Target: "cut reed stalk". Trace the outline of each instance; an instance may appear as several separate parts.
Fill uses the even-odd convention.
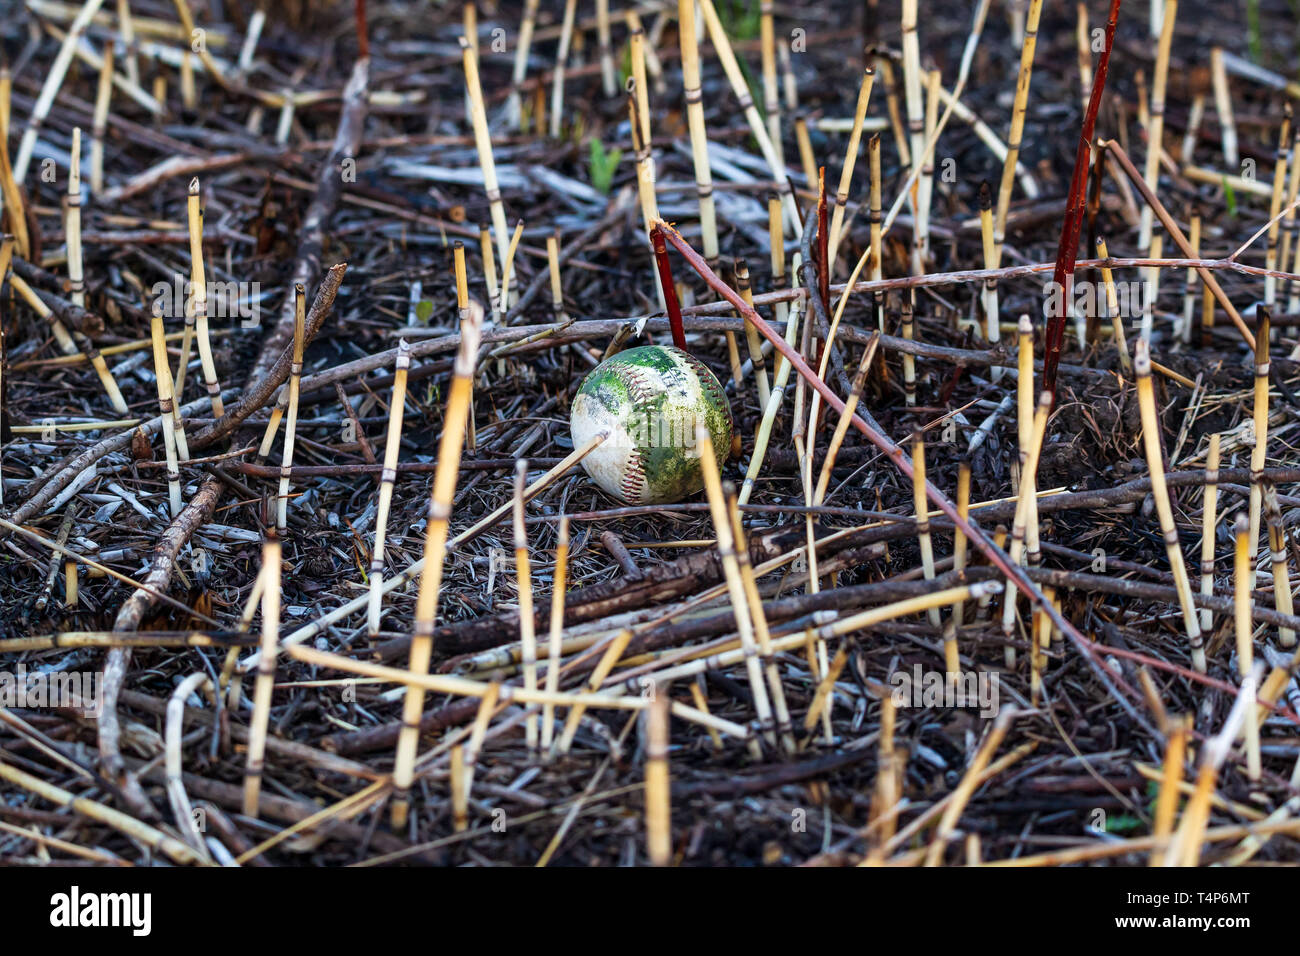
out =
[[[1113,272],[1110,268],[1101,267],[1105,295],[1107,314],[1112,330],[1121,366],[1126,371],[1132,371],[1132,364],[1129,353]],[[1096,241],[1097,255],[1099,259],[1109,259],[1107,244],[1104,238],[1098,237]]]
[[[1272,567],[1275,609],[1287,615],[1293,614],[1293,598],[1291,589],[1285,528],[1275,485],[1271,482],[1266,482],[1263,489],[1264,497],[1263,507],[1268,528]],[[1279,631],[1279,645],[1284,648],[1293,648],[1296,644],[1296,634],[1294,629],[1281,627]]]
[[[825,499],[835,462],[862,394],[869,369],[878,347],[880,333],[877,331],[872,334],[864,351],[845,404],[845,411],[840,416],[831,438],[815,489],[812,503],[816,506],[821,506]]]
[[[784,749],[789,753],[795,750],[791,719],[786,700],[779,667],[773,653],[770,633],[755,573],[750,560],[748,543],[744,534],[741,516],[734,487],[728,481],[722,487],[732,534],[740,577],[754,630],[754,634],[768,684],[777,728]],[[826,673],[827,661],[823,655],[819,667],[822,673]],[[820,654],[825,655],[825,643],[821,641],[818,648]]]
[[[671,813],[668,758],[669,746],[670,700],[665,689],[658,693],[646,713],[645,805],[647,854],[653,866],[669,866],[672,858]]]
[[[525,0],[524,9],[513,62],[512,85],[507,101],[507,120],[510,125],[522,132],[522,105],[520,89],[526,77],[529,54],[540,0]]]
[[[111,99],[114,62],[114,43],[109,42],[104,44],[95,102],[92,125],[91,160],[91,182],[92,192],[97,196],[103,189],[103,156],[104,140]]]
[[[566,0],[565,4],[555,68],[553,74],[550,107],[550,121],[549,134],[552,139],[559,139],[561,130],[561,121],[564,115],[563,93],[568,60],[573,36],[576,5],[576,0]]]
[[[764,105],[769,137],[784,169],[785,157],[781,129],[781,116],[780,93],[778,82],[774,21],[774,3],[770,0],[760,0],[760,33],[761,65]]]
[[[477,154],[484,181],[485,194],[490,206],[490,213],[502,262],[506,260],[508,237],[507,222],[495,165],[483,96],[480,81],[477,56],[467,38],[461,37],[462,62],[471,104],[471,117]],[[485,269],[491,276],[493,270]],[[569,0],[570,9],[574,0]],[[489,285],[495,280],[490,278]]]
[[[523,495],[527,481],[527,460],[518,460],[515,467],[513,505],[513,534],[518,592],[520,633],[524,686],[527,691],[534,692],[537,688],[537,654],[532,581]],[[526,744],[531,754],[538,750],[538,723],[536,715],[530,713],[526,720]]]
[[[678,0],[679,35],[682,63],[683,84],[701,224],[703,255],[711,265],[718,259],[718,247],[716,214],[711,173],[707,152],[707,136],[702,99],[700,64],[695,16],[696,0]]]
[[[1043,0],[1031,0],[1026,19],[1026,29],[1021,49],[1020,61],[1007,140],[1007,153],[1003,163],[994,219],[994,253],[991,268],[1000,267],[1010,201],[1022,142],[1038,32]],[[996,313],[996,290],[993,305]]]
[[[934,156],[938,133],[938,112],[940,81],[939,70],[928,70],[925,75],[924,141],[926,145],[917,186],[917,208],[916,213],[917,227],[913,247],[913,274],[922,275],[930,258],[930,216],[932,204],[934,183]]]
[[[461,331],[461,339],[453,369],[431,497],[408,668],[414,675],[427,675],[432,654],[434,625],[437,611],[451,512],[458,476],[482,321],[482,309],[472,305]],[[408,791],[414,779],[414,762],[419,736],[419,720],[423,710],[424,688],[409,684],[404,699],[402,722],[396,753],[393,778],[396,791],[392,811],[393,826],[398,829],[405,828],[408,812]]]
[[[1206,673],[1206,659],[1201,629],[1192,598],[1191,589],[1166,482],[1161,441],[1151,374],[1151,363],[1147,344],[1139,338],[1137,345],[1133,368],[1136,376],[1145,455],[1152,484],[1152,493],[1183,617],[1194,669],[1200,673]]]
[[[881,144],[879,135],[874,135],[869,143],[870,202],[870,275],[873,282],[879,282],[882,278],[882,225],[883,221],[881,187]],[[883,305],[885,300],[882,292],[876,292],[873,296],[876,327],[877,331],[883,331],[884,325]]]
[[[500,692],[500,684],[492,682],[480,700],[468,742],[464,747],[463,762],[464,766],[461,801],[467,812],[469,805],[475,771],[491,720],[496,710]]]
[[[368,633],[372,642],[377,641],[380,625],[386,532],[396,477],[396,468],[399,456],[408,372],[410,364],[410,349],[405,339],[400,339],[395,363],[394,380],[389,409],[389,416],[377,509],[375,534],[370,567],[368,621]]]
[[[1091,36],[1088,25],[1089,21],[1086,1],[1080,0],[1076,4],[1076,52],[1079,72],[1082,107],[1086,110],[1091,95],[1092,79],[1091,46]]]
[[[203,228],[204,214],[200,204],[200,184],[197,176],[189,184],[187,208],[191,265],[191,305],[202,371],[214,419],[222,417],[224,410],[220,395],[221,390],[216,373],[209,329],[207,301],[207,287],[203,254]],[[177,376],[178,382],[183,380],[183,372],[189,357],[188,348],[182,345],[181,369]]]
[[[604,94],[608,99],[617,95],[617,82],[612,51],[612,42],[609,12],[609,0],[596,0],[598,45],[603,89]]]
[[[250,721],[242,810],[245,816],[257,818],[259,814],[260,792],[275,670],[280,614],[281,590],[281,543],[273,530],[269,529],[263,543],[261,577],[262,581],[261,608],[262,613],[261,650],[254,693],[253,712]]]
[[[1167,838],[1173,831],[1173,826],[1180,800],[1188,735],[1192,725],[1188,718],[1182,717],[1172,721],[1169,729],[1160,785],[1153,817],[1152,835],[1158,838]],[[1165,849],[1158,848],[1152,851],[1150,862],[1151,867],[1163,866]]]
[[[962,601],[956,601],[952,607],[952,634],[946,638],[944,648],[946,672],[950,675],[960,675],[961,670],[959,657],[958,634],[962,624],[964,605]],[[971,468],[969,460],[963,458],[958,465],[956,500],[959,515],[964,519],[969,516],[970,504]],[[954,529],[953,570],[958,571],[964,570],[967,563],[968,539],[960,529]]]
[[[769,742],[775,744],[776,738],[771,701],[764,680],[759,647],[755,635],[754,624],[739,565],[736,542],[726,503],[710,435],[704,426],[697,424],[696,431],[697,448],[716,536],[716,544],[722,564],[742,646],[745,652],[745,664],[760,730]]]
[[[41,127],[47,118],[84,33],[102,4],[103,0],[86,0],[69,26],[58,52],[49,67],[40,91],[31,111],[28,125],[20,142],[18,153],[13,164],[14,177],[19,186],[23,183]]]
[[[782,202],[787,228],[793,232],[798,229],[799,217],[792,190],[786,176],[783,159],[777,152],[752,96],[748,83],[735,55],[730,41],[714,7],[713,0],[698,0],[714,50],[740,106],[761,153],[771,169]]]
[[[827,273],[831,272],[836,261],[847,203],[866,113],[869,104],[875,73],[873,67],[867,67],[864,71],[856,103],[853,125],[847,145],[838,188],[835,197],[835,207],[830,225],[828,261],[826,265]]]
[[[765,408],[770,396],[770,385],[765,361],[762,351],[761,340],[751,321],[745,320],[744,324],[747,349],[753,368],[760,408]],[[752,307],[753,299],[749,271],[745,259],[737,257],[734,263],[734,270],[737,290],[743,299]]]
[[[1185,278],[1182,323],[1179,337],[1184,344],[1190,344],[1197,291],[1197,275],[1195,269],[1187,268]],[[1202,221],[1199,208],[1193,206],[1189,218],[1189,241],[1193,258],[1199,258]]]
[[[285,419],[285,434],[282,452],[281,474],[277,499],[277,511],[276,528],[282,532],[287,526],[287,510],[295,442],[305,341],[305,289],[299,282],[295,287],[295,313],[293,346],[287,392],[287,411]]]
[[[1018,372],[1017,391],[1019,458],[1021,470],[1020,483],[1030,482],[1029,495],[1027,503],[1026,534],[1027,558],[1030,564],[1037,565],[1041,561],[1036,479],[1034,474],[1026,473],[1028,450],[1033,438],[1034,416],[1034,390],[1033,373],[1034,365],[1033,328],[1028,314],[1021,314],[1018,326]]]
[[[1201,596],[1206,597],[1213,596],[1214,587],[1214,568],[1215,542],[1218,522],[1217,507],[1221,436],[1219,433],[1211,433],[1209,440],[1206,462],[1206,475],[1203,498],[1202,514],[1201,567]],[[1203,632],[1210,632],[1213,627],[1213,613],[1207,606],[1200,609],[1200,627]]]
[[[874,60],[885,86],[887,111],[890,125],[899,155],[901,165],[911,167],[911,153],[899,103],[893,65],[888,55],[879,52]]]
[[[1251,781],[1259,781],[1262,772],[1258,723],[1254,718],[1255,707],[1253,683],[1247,680],[1254,670],[1253,622],[1251,613],[1254,567],[1254,538],[1249,535],[1249,523],[1239,514],[1234,527],[1234,626],[1238,672],[1243,681],[1241,695],[1250,697],[1246,705],[1248,716],[1243,726],[1247,753],[1247,775]]]
[[[498,278],[496,267],[496,256],[490,231],[486,225],[480,225],[480,251],[484,269],[485,284],[488,300],[492,311],[494,323],[499,320],[499,312],[500,300]]]
[[[1254,441],[1250,461],[1251,478],[1249,501],[1250,562],[1251,568],[1249,580],[1250,588],[1254,590],[1259,537],[1262,498],[1261,473],[1265,466],[1267,453],[1269,410],[1269,365],[1270,316],[1268,310],[1261,306],[1257,310],[1257,323],[1255,339],[1255,350],[1253,400],[1253,417]]]
[[[1238,142],[1231,95],[1221,47],[1215,47],[1210,51],[1211,77],[1216,112],[1219,120],[1221,145],[1223,150],[1225,168],[1232,170],[1239,169]]]
[[[1278,248],[1285,181],[1287,177],[1289,150],[1291,135],[1290,128],[1292,116],[1290,104],[1286,104],[1280,129],[1273,176],[1266,249],[1264,302],[1271,309],[1275,306],[1277,290],[1277,278],[1272,273],[1277,269],[1279,261]]]
[[[935,567],[925,487],[926,478],[925,449],[924,437],[920,432],[914,436],[912,447],[913,473],[912,477],[913,501],[923,574],[926,580],[932,580],[935,576]],[[937,627],[941,625],[939,608],[931,608],[928,612],[928,617],[932,626]]]
[[[1029,503],[1036,485],[1035,476],[1045,435],[1047,419],[1051,409],[1051,398],[1049,393],[1043,392],[1035,412],[1033,427],[1023,467],[1012,530],[1012,537],[1008,553],[1010,562],[1018,565],[1024,557],[1026,532],[1029,510]],[[1007,588],[1001,625],[1005,642],[1004,658],[1007,668],[1015,668],[1016,652],[1012,642],[1015,630],[1015,619],[1018,591],[1013,588]]]
[[[982,182],[979,192],[980,222],[984,268],[990,271],[997,268],[999,260],[998,247],[995,235],[995,227],[991,193],[987,182]],[[997,280],[991,277],[984,280],[981,291],[981,304],[985,317],[986,340],[991,344],[1000,341],[1001,335]],[[994,366],[991,371],[994,382],[999,380],[1003,374],[1000,366]]]
[[[559,674],[561,663],[567,579],[569,543],[569,517],[562,514],[558,527],[550,615],[547,668],[545,679],[545,689],[548,694],[556,694],[559,688]],[[543,705],[540,746],[543,753],[549,753],[552,744],[554,716],[554,705],[549,702]]]
[[[1147,125],[1147,145],[1144,174],[1144,179],[1148,188],[1154,192],[1157,188],[1163,139],[1165,100],[1169,62],[1178,0],[1168,0],[1165,4],[1157,49]],[[1140,257],[1147,257],[1152,237],[1153,211],[1150,205],[1144,205],[1141,211],[1138,246]]]
[[[156,386],[162,423],[160,429],[163,435],[166,460],[166,474],[169,491],[170,514],[173,519],[178,516],[182,507],[180,479],[177,457],[177,436],[178,428],[174,412],[175,401],[171,373],[164,335],[161,300],[156,300],[151,311],[151,336]]]
[[[624,628],[612,638],[590,676],[586,686],[586,694],[591,695],[596,694],[622,656],[633,636],[633,631]],[[571,748],[574,737],[588,706],[584,703],[575,703],[570,708],[560,738],[555,742],[554,753],[561,755],[567,754]]]

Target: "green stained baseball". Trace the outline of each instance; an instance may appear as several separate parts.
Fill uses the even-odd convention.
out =
[[[581,462],[588,475],[608,494],[631,505],[675,502],[700,491],[704,484],[696,442],[697,422],[707,427],[720,469],[730,450],[733,421],[725,394],[715,375],[696,358],[672,346],[642,346],[618,353],[601,363],[583,381],[572,403],[571,428],[574,447],[581,447],[602,431],[609,436]]]

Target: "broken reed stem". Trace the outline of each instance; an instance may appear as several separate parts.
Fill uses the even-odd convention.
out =
[[[671,815],[669,773],[669,746],[670,702],[666,688],[662,688],[657,694],[646,714],[645,815],[647,854],[653,866],[669,866],[672,858]]]
[[[617,83],[612,52],[612,44],[609,11],[609,0],[596,0],[598,42],[603,92],[608,99],[617,94]]]
[[[751,322],[744,320],[744,326],[747,349],[753,368],[760,408],[765,408],[770,396],[770,387],[765,360],[762,352],[761,341],[757,331]],[[743,299],[752,307],[753,299],[749,271],[745,259],[738,257],[734,260],[734,271],[737,290]]]
[[[990,271],[996,268],[999,260],[990,190],[987,182],[982,182],[979,191],[980,222],[984,268]],[[981,304],[985,317],[986,339],[990,344],[1000,341],[1001,334],[998,299],[997,280],[991,276],[984,280],[981,291]],[[1002,368],[995,366],[992,370],[992,377],[995,382],[1002,377]],[[878,280],[874,273],[873,280]]]
[[[711,173],[707,153],[707,136],[702,99],[700,64],[695,16],[696,0],[678,0],[679,38],[682,62],[683,85],[699,209],[704,258],[712,265],[719,255],[715,204]],[[659,248],[656,244],[656,256]]]
[[[1287,177],[1292,112],[1289,104],[1284,104],[1284,115],[1281,123],[1275,159],[1266,245],[1265,268],[1271,272],[1278,267],[1278,241],[1280,232],[1284,183]],[[1277,279],[1273,274],[1265,274],[1264,303],[1272,309],[1276,301]]]
[[[872,90],[875,74],[874,68],[868,66],[864,71],[856,103],[853,125],[847,145],[838,188],[835,197],[835,207],[832,217],[829,234],[829,255],[825,267],[828,274],[833,271],[833,265],[836,261],[846,207],[854,169],[859,148],[862,129]]]
[[[380,627],[386,531],[396,478],[396,468],[399,457],[408,371],[410,366],[410,349],[405,339],[400,339],[395,363],[394,380],[389,409],[389,415],[377,509],[375,534],[370,567],[368,619],[368,634],[372,642],[376,641]]]
[[[1178,0],[1166,0],[1159,37],[1150,101],[1144,176],[1147,187],[1154,192],[1157,187],[1162,150],[1165,100],[1169,62]],[[1153,210],[1149,205],[1144,205],[1140,214],[1138,247],[1140,257],[1147,257],[1152,238]]]
[[[458,477],[482,322],[482,309],[473,303],[461,328],[460,345],[456,356],[443,424],[426,528],[423,565],[420,579],[408,668],[416,676],[427,675],[432,654],[434,626],[437,612],[450,518]],[[414,763],[419,737],[419,720],[423,711],[424,688],[408,684],[403,704],[402,725],[396,750],[393,780],[396,791],[392,811],[392,822],[395,829],[405,828],[409,808],[408,792],[414,778]]]
[[[1117,291],[1113,276],[1113,270],[1103,266],[1101,270],[1104,287],[1107,315],[1110,322],[1121,366],[1126,371],[1133,370],[1126,339],[1121,312],[1119,307]],[[1097,257],[1105,260],[1109,258],[1106,240],[1100,236],[1096,240]]]
[[[1035,476],[1046,431],[1046,424],[1052,405],[1050,393],[1043,392],[1037,405],[1022,472],[1012,530],[1012,539],[1008,553],[1011,563],[1017,565],[1023,560],[1030,499],[1036,486]],[[1014,668],[1016,660],[1015,648],[1011,642],[1013,640],[1018,591],[1009,587],[1006,592],[1001,625],[1004,638],[1007,642],[1003,652],[1007,668]]]
[[[1159,838],[1168,837],[1173,831],[1173,826],[1180,800],[1188,735],[1191,728],[1191,721],[1185,716],[1172,721],[1169,730],[1161,780],[1153,817],[1152,836]],[[1151,867],[1162,866],[1165,855],[1165,849],[1152,850],[1150,862]]]
[[[507,259],[507,222],[495,165],[483,96],[480,83],[477,55],[467,38],[460,37],[463,67],[470,99],[472,124],[477,154],[484,181],[485,194],[490,206],[490,213],[502,262]],[[489,285],[496,280],[489,278]]]
[[[498,702],[500,691],[500,685],[493,681],[488,686],[480,701],[468,742],[464,745],[462,757],[463,763],[463,776],[460,803],[467,811],[469,804],[475,770],[490,723]]]
[[[902,358],[905,399],[905,404],[910,407],[916,405],[916,379],[915,356],[905,351]],[[914,306],[912,301],[905,301],[901,308],[901,324],[902,338],[907,341],[912,341],[914,337],[914,329],[913,316]],[[914,292],[910,298],[914,299]]]
[[[281,599],[281,543],[274,531],[269,528],[263,544],[261,576],[262,581],[261,606],[262,615],[261,650],[254,693],[253,711],[250,721],[242,810],[245,816],[258,818],[260,793],[276,661]]]
[[[870,208],[869,220],[870,226],[870,276],[872,281],[879,282],[882,277],[882,225],[883,221],[881,187],[881,137],[877,134],[870,139],[868,148],[869,158],[870,190],[869,200]],[[873,295],[875,320],[877,331],[883,331],[884,325],[883,304],[884,298],[882,293],[878,292]]]
[[[169,489],[170,515],[173,519],[179,514],[182,506],[177,455],[178,449],[177,434],[179,430],[175,414],[175,402],[172,379],[164,336],[163,318],[161,312],[161,299],[155,301],[151,314],[151,340],[156,384],[162,421],[160,429],[163,434],[167,468],[167,477]]]
[[[917,0],[902,0],[901,13],[901,42],[903,57],[904,92],[911,166],[923,162],[924,152],[924,106],[922,98],[921,68],[919,50]],[[919,225],[914,232],[914,244],[919,241]]]
[[[900,163],[906,167],[911,167],[911,153],[900,108],[892,61],[888,54],[882,52],[875,55],[875,62],[885,86],[887,111],[892,132],[899,155]]]
[[[1227,73],[1224,65],[1222,48],[1212,47],[1210,59],[1212,87],[1220,129],[1220,136],[1226,169],[1237,169],[1239,165],[1238,142]]]
[[[613,637],[589,677],[586,687],[586,694],[591,695],[596,694],[613,668],[621,658],[633,636],[633,631],[624,628]],[[570,708],[561,736],[555,745],[553,754],[563,755],[568,753],[581,720],[589,706],[584,703],[574,703]]]
[[[559,691],[559,674],[561,663],[567,579],[569,543],[569,516],[561,515],[557,535],[550,616],[547,667],[545,679],[545,690],[549,696]],[[543,704],[540,747],[543,753],[549,753],[552,744],[554,716],[554,703]]]
[[[1032,0],[1027,13],[1025,34],[1021,48],[1019,67],[1007,139],[1007,152],[1003,162],[993,223],[994,249],[989,268],[997,268],[1001,263],[1007,219],[1023,137],[1029,89],[1031,84],[1036,43],[1043,0]],[[992,301],[996,311],[997,293],[994,289]]]
[[[825,499],[835,462],[851,422],[852,417],[861,398],[867,374],[879,344],[880,334],[877,329],[871,336],[864,351],[857,371],[853,380],[849,396],[845,404],[845,411],[840,416],[833,433],[817,482],[812,501],[815,506],[821,506]]]
[[[921,557],[923,574],[926,580],[933,580],[935,576],[935,568],[933,550],[925,489],[926,473],[925,456],[925,443],[921,433],[917,433],[913,440],[912,449],[913,473],[912,477],[913,505],[916,517],[916,525]],[[932,626],[937,627],[941,625],[940,612],[938,608],[931,608],[927,615]]]
[[[208,319],[207,288],[203,255],[203,229],[204,213],[200,205],[200,180],[196,177],[190,181],[187,207],[191,264],[191,297],[198,349],[206,390],[210,400],[213,417],[220,418],[224,413],[211,345]],[[188,360],[188,349],[182,349],[182,371]],[[178,373],[178,380],[184,377]]]
[[[469,297],[465,255],[463,242],[458,240],[454,243],[453,254],[453,268],[456,291],[459,323],[463,326],[469,316]],[[471,379],[469,397],[466,442],[471,452],[476,451],[476,433],[473,397],[474,383]],[[502,312],[506,311],[503,303]]]
[[[527,461],[522,459],[516,462],[512,504],[513,534],[518,592],[521,654],[525,689],[531,693],[537,690],[537,653],[532,581],[523,495],[527,477]],[[536,715],[530,713],[526,720],[526,745],[531,753],[536,753],[538,746],[538,723]]]
[[[1076,50],[1080,80],[1081,99],[1082,107],[1086,110],[1091,95],[1092,79],[1091,46],[1091,35],[1088,25],[1089,21],[1087,3],[1082,0],[1076,3]]]
[[[1152,484],[1152,492],[1182,612],[1194,669],[1200,673],[1206,673],[1206,658],[1199,621],[1193,604],[1190,584],[1175,522],[1166,481],[1158,420],[1151,374],[1151,363],[1147,343],[1139,339],[1135,349],[1134,369],[1137,379],[1137,392],[1140,410],[1145,455]]]
[[[1270,359],[1269,350],[1270,328],[1270,312],[1261,306],[1257,310],[1257,326],[1255,340],[1255,350],[1253,400],[1253,418],[1254,440],[1250,461],[1251,476],[1249,500],[1250,570],[1249,582],[1252,591],[1255,585],[1262,497],[1260,473],[1266,465],[1269,411],[1269,381]]]
[[[1242,693],[1244,697],[1249,684],[1250,696],[1254,698],[1254,687],[1247,680],[1254,668],[1253,625],[1251,613],[1251,598],[1254,557],[1254,538],[1249,537],[1249,523],[1239,513],[1234,529],[1234,627],[1238,668],[1238,672],[1243,680]],[[1254,718],[1255,706],[1252,698],[1247,705],[1248,716],[1244,724],[1244,729],[1247,752],[1247,774],[1250,780],[1258,781],[1261,774],[1261,760],[1258,722]]]
[[[1289,572],[1286,534],[1275,484],[1266,481],[1263,486],[1264,508],[1265,517],[1268,527],[1273,579],[1275,609],[1290,616],[1293,612],[1293,601]],[[1280,627],[1279,632],[1279,646],[1289,649],[1296,645],[1296,633],[1292,628]]]
[[[716,12],[713,0],[698,0],[714,50],[742,110],[759,149],[771,170],[781,199],[787,226],[792,232],[798,228],[799,217],[792,190],[786,176],[783,159],[777,152],[752,96],[745,74],[740,67],[727,34]],[[679,29],[685,25],[679,20]]]
[[[777,360],[773,383],[755,439],[754,448],[739,496],[739,502],[742,506],[747,503],[763,464],[776,417],[783,403],[783,398],[792,369],[791,363],[782,354]],[[798,337],[800,325],[800,301],[789,302],[784,342],[792,349]]]
[[[40,92],[32,109],[27,127],[24,132],[13,167],[14,178],[19,185],[23,183],[41,127],[47,118],[84,33],[102,4],[103,0],[86,0],[69,26],[58,52],[50,65]]]
[[[513,266],[516,253],[524,228],[524,223],[522,219],[517,222],[516,227],[510,239],[503,264],[500,292],[501,300],[499,311],[504,314],[509,310],[509,300],[514,294],[511,287],[517,288],[517,278],[514,273]]]
[[[81,127],[74,127],[72,133],[69,174],[66,202],[65,228],[69,287],[69,298],[75,305],[85,308],[85,295],[84,268],[81,235],[82,219],[81,213],[82,199],[80,168],[81,144]]]
[[[564,115],[563,102],[563,95],[566,69],[572,40],[576,6],[576,0],[566,0],[555,67],[553,74],[550,108],[550,119],[549,134],[552,139],[559,139],[561,130],[561,121]]]
[[[299,405],[301,377],[305,344],[305,288],[300,282],[295,287],[295,314],[293,347],[287,393],[287,409],[279,488],[277,498],[277,511],[276,528],[282,532],[287,526],[287,508],[296,434],[296,428]]]
[[[513,62],[512,81],[511,88],[507,101],[507,120],[509,124],[522,132],[522,114],[520,89],[526,76],[529,54],[540,0],[525,0],[525,4]]]
[[[771,697],[777,729],[781,737],[782,745],[787,752],[795,752],[795,743],[792,731],[792,723],[783,688],[780,671],[773,653],[769,628],[754,570],[752,566],[734,486],[728,481],[722,487],[731,528],[740,575]],[[819,641],[820,671],[825,674],[827,666],[824,641]]]
[[[745,664],[756,714],[762,734],[770,743],[776,744],[771,703],[763,675],[750,609],[740,571],[732,525],[728,513],[712,443],[707,427],[696,423],[696,444],[712,519],[715,529],[717,550],[722,564],[740,641],[745,654]]]
[[[951,796],[951,800],[945,809],[926,853],[924,865],[928,867],[939,865],[948,842],[953,836],[962,813],[979,782],[982,773],[1001,743],[1012,720],[1017,714],[1015,707],[1007,707],[1002,709],[989,732]]]
[[[913,249],[913,272],[918,275],[922,274],[930,258],[930,216],[933,196],[934,178],[934,156],[937,134],[940,73],[936,68],[925,73],[924,141],[927,145],[917,186],[917,221]]]
[[[111,99],[115,44],[111,41],[104,44],[101,57],[101,67],[98,80],[92,125],[91,160],[91,180],[92,192],[97,196],[103,189],[103,154],[104,140]]]
[[[553,235],[547,237],[546,246],[551,297],[551,307],[553,320],[557,323],[563,323],[568,319],[564,309],[562,281],[558,253],[558,237]]]
[[[649,123],[641,120],[642,110],[649,111],[644,88],[634,76],[628,79],[628,100],[630,127],[637,163],[637,184],[644,229],[648,238],[653,223],[659,216],[655,192],[656,172],[649,133]],[[639,34],[634,34],[634,60],[637,55],[635,51]],[[644,72],[644,62],[642,57],[642,72]]]
[[[793,72],[788,45],[782,42],[777,48],[782,74],[786,109],[793,117],[798,151],[805,181],[810,186],[816,179],[816,162],[809,132],[806,112],[799,110],[796,79]]]
[[[1018,379],[1017,386],[1019,458],[1021,470],[1020,481],[1022,486],[1027,480],[1030,484],[1027,503],[1026,534],[1027,558],[1030,564],[1037,565],[1041,561],[1039,534],[1036,476],[1025,472],[1029,446],[1033,439],[1034,415],[1034,396],[1033,378],[1034,358],[1032,325],[1028,314],[1021,314],[1018,327]]]
[[[1211,433],[1209,440],[1206,462],[1206,475],[1202,511],[1201,569],[1201,596],[1206,597],[1212,596],[1214,588],[1214,571],[1215,541],[1218,522],[1217,511],[1218,483],[1221,437],[1220,433]],[[1202,632],[1211,632],[1213,625],[1213,613],[1207,606],[1200,609],[1200,625]]]
[[[778,83],[774,23],[774,3],[770,0],[760,0],[760,33],[761,67],[764,105],[769,137],[784,169],[785,157],[781,129],[781,116],[780,93]]]
[[[961,600],[952,605],[951,635],[944,638],[945,669],[948,674],[959,675],[961,671],[959,658],[958,633],[962,624],[964,604]],[[956,502],[959,515],[965,519],[969,516],[970,505],[971,467],[969,460],[964,458],[959,462],[956,497]],[[953,570],[958,571],[964,570],[967,563],[968,539],[960,529],[954,529]]]
[[[499,310],[500,302],[498,280],[496,268],[496,258],[490,231],[486,225],[481,225],[480,230],[480,251],[484,268],[485,284],[494,322],[498,321],[500,314]]]
[[[1197,278],[1195,269],[1189,267],[1186,271],[1182,317],[1182,325],[1178,336],[1184,344],[1190,344],[1196,299]],[[1199,208],[1193,206],[1189,218],[1189,242],[1193,258],[1199,258],[1202,222]]]

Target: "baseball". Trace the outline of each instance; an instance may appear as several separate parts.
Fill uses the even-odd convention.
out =
[[[603,431],[609,437],[581,461],[586,472],[606,493],[628,504],[673,503],[700,491],[704,485],[695,438],[697,422],[707,426],[720,468],[731,446],[732,418],[725,392],[713,373],[696,358],[672,346],[642,346],[619,352],[593,369],[582,383],[571,405],[571,432],[575,447],[580,447]]]

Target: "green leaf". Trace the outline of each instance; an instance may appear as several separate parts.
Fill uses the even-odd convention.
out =
[[[1225,177],[1223,183],[1228,214],[1234,218],[1237,214],[1237,204],[1235,195],[1235,191],[1232,186]]]
[[[434,308],[434,303],[428,299],[422,299],[416,304],[415,313],[417,320],[422,324],[427,324],[432,316]]]
[[[590,140],[589,177],[593,187],[605,196],[610,193],[614,173],[622,156],[622,151],[618,148],[607,150],[598,138],[594,137]]]
[[[1141,829],[1144,825],[1138,817],[1128,814],[1121,814],[1117,815],[1108,815],[1106,825],[1107,832],[1116,833],[1130,832]]]

